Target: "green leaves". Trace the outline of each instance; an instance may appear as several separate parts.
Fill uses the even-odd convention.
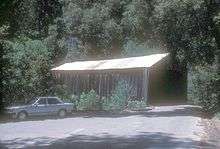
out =
[[[210,17],[208,14],[207,6],[205,5],[204,1],[197,1],[185,0],[183,1],[179,0],[175,0],[163,1],[163,0],[155,6],[155,11],[152,19],[155,25],[155,32],[164,40],[166,45],[171,53],[175,54],[176,58],[181,62],[185,62],[190,65],[205,64],[211,64],[214,59],[214,53],[216,46],[213,40],[213,36],[211,30],[212,30],[211,26]]]
[[[136,100],[138,101],[128,101],[128,106],[127,104],[128,109],[135,110],[142,110],[146,108],[147,106],[145,101],[141,100],[142,101]]]
[[[220,108],[219,91],[219,84],[220,78],[219,74],[217,74],[216,70],[216,66],[198,66],[190,70],[188,77],[188,99],[194,103],[202,106],[204,110],[209,112],[214,113]]]
[[[151,27],[149,25],[148,28],[145,28],[149,19],[149,14],[151,10],[149,10],[149,3],[143,0],[138,0],[136,1],[132,1],[127,5],[125,6],[125,10],[122,15],[123,15],[123,19],[122,17],[121,23],[123,27],[126,31],[128,36],[139,36],[139,34],[143,34],[145,31],[143,30],[149,30],[147,29]]]
[[[190,65],[202,64],[207,63],[212,63],[214,58],[215,45],[211,31],[210,19],[207,12],[207,8],[204,1],[188,0],[164,0],[148,1],[140,0],[136,1],[132,0],[125,0],[121,1],[115,0],[90,2],[92,1],[86,1],[85,3],[77,1],[70,1],[64,0],[65,4],[63,8],[63,16],[62,18],[64,23],[68,29],[68,36],[75,37],[80,41],[81,45],[87,49],[87,56],[99,55],[112,56],[112,55],[127,51],[130,40],[135,42],[133,49],[140,56],[143,50],[135,50],[136,49],[141,49],[145,48],[145,44],[154,44],[153,48],[146,48],[147,53],[151,53],[151,50],[155,48],[166,51],[167,50],[173,54],[180,62],[186,62]],[[76,51],[84,49],[77,48]],[[133,54],[127,54],[134,56]]]
[[[124,42],[122,53],[123,56],[137,56],[148,55],[152,54],[163,53],[163,51],[161,47],[158,46],[160,45],[155,46],[153,42],[154,41],[147,41],[143,43],[136,41],[138,40],[133,40],[129,39],[125,44]]]
[[[99,97],[94,90],[89,91],[91,92],[85,93],[83,92],[80,96],[80,98],[78,102],[76,103],[77,107],[77,110],[81,111],[92,110],[100,110],[100,108],[101,106]]]
[[[24,37],[20,37],[15,39],[11,42],[6,42],[6,44],[9,48],[8,52],[5,55],[5,60],[8,62],[4,72],[5,77],[4,78],[5,83],[3,89],[4,87],[4,92],[6,96],[5,99],[8,100],[24,100],[25,98],[29,98],[33,96],[37,96],[44,95],[47,87],[51,80],[51,75],[49,71],[51,64],[51,54],[46,47],[41,41],[37,40],[32,40],[28,38]],[[7,101],[10,102],[12,101]]]
[[[103,101],[103,109],[106,110],[121,110],[125,109],[127,104],[129,93],[131,90],[129,84],[125,81],[119,81],[116,87],[111,96],[112,97],[106,98],[104,98]]]

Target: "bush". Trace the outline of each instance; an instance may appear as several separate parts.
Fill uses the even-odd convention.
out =
[[[216,112],[219,108],[220,107],[219,95],[219,77],[214,66],[208,66],[204,67],[198,66],[189,71],[188,80],[188,99],[192,102],[196,104],[201,105],[205,111],[208,111],[212,113]]]
[[[141,101],[136,100],[134,101],[128,101],[128,103],[127,108],[131,110],[140,110],[146,108],[146,106],[147,106],[145,101],[141,100]]]
[[[109,99],[105,97],[103,97],[102,100],[102,110],[109,111],[114,109],[115,108],[114,105],[116,105],[114,102]]]
[[[52,64],[51,55],[51,51],[46,47],[42,41],[38,40],[33,40],[29,38],[25,37],[19,37],[14,39],[11,41],[4,41],[3,45],[4,53],[2,60],[4,64],[2,74],[2,85],[3,85],[1,89],[3,94],[3,100],[8,104],[12,104],[19,101],[22,102],[26,99],[29,99],[35,96],[44,96],[50,93],[50,89],[52,82],[52,77],[50,69]]]
[[[102,103],[103,110],[122,110],[126,108],[128,96],[130,91],[128,83],[125,81],[119,81],[118,85],[116,86],[115,90],[112,95],[109,99],[105,98],[103,100],[103,105]]]
[[[116,94],[112,96],[108,99],[109,98],[104,98],[102,105],[102,109],[107,111],[116,110],[123,110],[126,106],[126,104],[124,98],[119,98],[121,97]]]
[[[54,95],[57,96],[62,99],[66,101],[70,100],[71,99],[71,95],[69,94],[67,90],[68,90],[68,87],[65,85],[57,84],[54,88],[54,93],[55,91]]]
[[[100,103],[99,99],[100,101],[99,97],[94,90],[91,90],[90,92],[86,94],[86,93],[83,92],[80,96],[80,97],[79,101],[76,102],[77,110],[83,111],[88,110],[100,110]]]

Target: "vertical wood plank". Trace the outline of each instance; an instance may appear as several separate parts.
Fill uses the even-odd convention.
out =
[[[79,74],[77,74],[76,77],[76,93],[78,97],[79,99],[80,97],[80,91],[79,87],[80,89],[79,84]]]
[[[143,89],[144,99],[147,104],[148,100],[148,85],[149,79],[148,81],[149,77],[149,72],[147,68],[146,67],[143,71]]]
[[[101,96],[101,88],[102,78],[102,74],[99,74],[99,78],[98,91],[99,96]]]
[[[110,77],[108,73],[107,75],[106,82],[107,87],[106,85],[106,97],[108,98],[109,94],[110,90],[109,92],[110,87],[109,89],[110,84],[109,77]]]

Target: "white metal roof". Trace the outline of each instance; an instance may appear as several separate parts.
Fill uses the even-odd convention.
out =
[[[164,58],[169,54],[167,53],[163,53],[165,54],[156,54],[144,56],[137,57],[133,57],[117,59],[102,60],[92,61],[79,61],[68,63],[66,63],[62,65],[52,69],[52,71],[67,70],[76,70],[74,71],[81,70],[99,70],[116,69],[120,69],[139,68],[146,68],[150,67]]]

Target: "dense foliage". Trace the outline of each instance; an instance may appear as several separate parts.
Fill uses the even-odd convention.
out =
[[[146,109],[147,106],[145,101],[141,100],[140,101],[138,100],[136,101],[128,101],[127,108],[133,110],[141,110]]]
[[[219,8],[205,0],[110,0],[103,0],[99,1],[85,0],[78,1],[74,0],[2,0],[0,4],[0,34],[1,60],[2,69],[1,73],[2,81],[1,85],[3,98],[6,102],[28,98],[34,96],[53,94],[58,94],[60,86],[55,86],[49,70],[54,66],[64,62],[74,61],[80,59],[93,59],[126,56],[134,56],[167,51],[171,53],[171,56],[174,62],[191,69],[200,65],[205,67],[217,62],[217,69],[219,69],[219,51],[220,45]],[[206,75],[203,80],[205,84],[213,80],[213,75]],[[212,89],[208,89],[205,87],[196,91],[207,92],[207,96],[211,95]],[[115,95],[115,103],[120,98]],[[198,84],[199,88],[203,86]],[[215,54],[217,60],[215,61]]]
[[[215,68],[213,67],[215,66],[205,66],[207,67],[202,66],[198,66],[189,71],[188,83],[190,84],[188,90],[188,96],[189,100],[193,102],[202,106],[204,110],[208,111],[213,113],[219,110],[219,106],[220,102],[219,94],[220,80]]]
[[[37,94],[41,95],[45,95],[50,92],[51,75],[49,71],[51,64],[51,53],[43,43],[39,40],[31,40],[33,39],[19,37],[13,40],[15,41],[10,41],[4,42],[4,48],[8,50],[7,53],[3,56],[3,60],[7,62],[3,67],[4,74],[3,87],[2,89],[6,99],[9,100],[6,102],[12,102],[32,97]],[[10,96],[15,95],[17,96]]]
[[[76,104],[77,110],[81,111],[84,110],[82,111],[89,110],[99,110],[101,109],[101,105],[99,97],[94,90],[89,91],[91,92],[85,93],[83,92],[80,96],[79,101],[76,102]]]
[[[104,98],[103,101],[103,109],[106,110],[121,110],[125,108],[126,108],[127,103],[128,99],[129,92],[129,88],[128,84],[124,81],[119,81],[118,84],[113,92],[113,93],[110,98]]]

